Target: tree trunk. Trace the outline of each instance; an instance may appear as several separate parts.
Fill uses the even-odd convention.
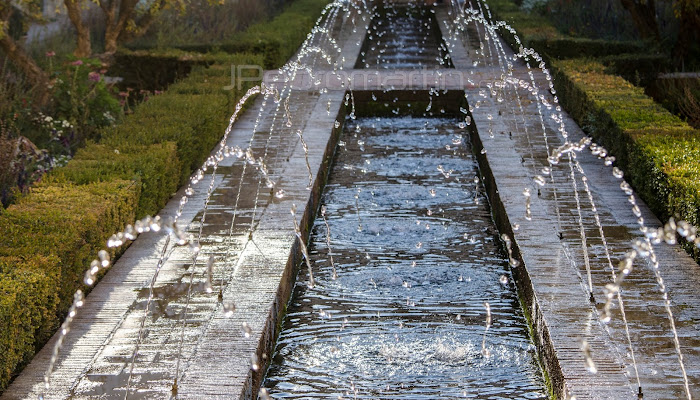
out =
[[[660,42],[660,33],[656,16],[655,4],[654,0],[621,0],[622,6],[630,12],[634,23],[642,38],[645,39],[651,39],[657,42]]]
[[[80,0],[64,0],[64,3],[67,9],[69,18],[71,21],[77,32],[77,47],[74,53],[75,57],[88,57],[92,54],[89,28],[84,23],[82,19],[82,10]]]
[[[118,44],[119,33],[116,30],[108,28],[105,34],[105,55],[113,55],[116,53]]]
[[[156,15],[166,6],[166,0],[155,0],[148,11],[135,22],[135,29],[122,32],[118,39],[119,43],[124,43],[134,39],[142,35],[147,32],[149,28],[155,20]]]
[[[24,50],[7,34],[1,34],[0,39],[0,48],[19,70],[21,70],[27,80],[34,88],[34,96],[37,106],[43,106],[48,102],[49,88],[49,77]]]

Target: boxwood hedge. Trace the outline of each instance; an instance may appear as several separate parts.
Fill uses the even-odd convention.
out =
[[[678,216],[697,226],[700,225],[700,139],[700,133],[644,94],[643,89],[637,87],[620,77],[605,73],[605,66],[598,62],[584,59],[556,61],[553,65],[555,87],[563,106],[593,137],[607,148],[617,159],[618,166],[624,170],[628,180],[656,215],[665,220],[673,216]],[[692,255],[698,260],[697,248],[687,246]]]
[[[653,48],[641,42],[613,42],[569,37],[557,31],[544,16],[524,13],[512,0],[489,0],[494,17],[508,21],[517,30],[522,42],[542,55],[552,69],[556,91],[561,103],[580,125],[615,156],[618,164],[625,172],[626,178],[658,217],[664,221],[674,215],[700,226],[700,133],[676,116],[672,114],[630,82],[643,83],[652,79],[668,67],[668,62],[663,55],[653,53]],[[700,261],[700,253],[696,247],[686,244],[686,248],[696,260]],[[504,35],[513,47],[515,42],[512,36]]]
[[[297,0],[271,22],[255,25],[241,35],[241,43],[258,43],[234,50],[242,53],[185,54],[182,50],[168,50],[146,53],[123,51],[121,57],[132,64],[149,61],[174,68],[181,79],[165,92],[140,105],[117,126],[102,131],[100,139],[78,151],[67,165],[54,171],[15,204],[0,212],[0,230],[3,236],[0,246],[0,392],[5,389],[12,377],[50,337],[69,308],[74,291],[83,287],[82,278],[90,262],[105,245],[108,238],[136,218],[157,213],[177,189],[204,160],[220,139],[233,109],[243,93],[254,84],[247,81],[240,89],[232,83],[231,66],[245,64],[279,68],[298,48],[328,0]],[[275,41],[274,49],[261,44]],[[156,79],[143,73],[145,79]]]

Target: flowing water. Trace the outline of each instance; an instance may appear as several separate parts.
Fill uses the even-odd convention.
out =
[[[447,48],[442,39],[433,10],[424,7],[398,6],[391,4],[382,4],[376,18],[372,20],[366,43],[357,62],[356,68],[403,69],[450,67]]]
[[[458,119],[395,117],[347,119],[336,159],[322,198],[328,226],[320,214],[313,227],[309,249],[316,273],[314,289],[309,287],[306,269],[300,274],[265,385],[273,398],[367,398],[400,399],[469,398],[546,398],[543,383],[509,271],[508,258],[501,247],[469,144],[468,131],[458,127]],[[337,279],[329,259],[329,238]],[[492,323],[484,337],[489,308]]]

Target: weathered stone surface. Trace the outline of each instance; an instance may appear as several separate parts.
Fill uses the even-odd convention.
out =
[[[83,398],[123,398],[130,379],[129,397],[148,398],[170,398],[177,375],[177,398],[255,398],[294,279],[299,251],[290,209],[294,203],[298,206],[297,217],[304,234],[317,208],[317,200],[335,147],[336,121],[344,118],[343,92],[292,91],[289,103],[292,124],[288,127],[284,106],[277,107],[270,99],[256,127],[256,120],[264,98],[260,96],[235,125],[227,143],[231,146],[251,147],[255,156],[266,158],[272,180],[286,193],[281,199],[272,194],[253,167],[247,166],[244,175],[242,163],[225,158],[213,175],[209,174],[199,183],[179,219],[179,225],[196,237],[201,229],[202,251],[194,261],[189,249],[166,244],[166,238],[152,233],[140,236],[94,288],[77,317],[61,351],[46,399]],[[55,336],[43,349],[3,395],[2,399],[36,398],[42,391],[43,376],[55,342]],[[352,33],[346,20],[342,31],[343,55],[355,62],[365,30]],[[149,293],[148,287],[162,251],[169,256],[159,272],[144,329],[140,329]],[[210,256],[215,256],[214,292],[205,292],[206,263]],[[300,129],[309,148],[308,160],[313,174],[312,190],[307,190],[309,178],[305,155],[297,133]],[[159,215],[174,216],[184,192],[183,187]],[[234,304],[237,311],[227,317],[224,306]],[[137,341],[140,346],[130,375],[131,361]],[[251,370],[253,354],[261,364],[257,370]],[[207,190],[212,184],[212,198],[207,203]],[[244,322],[249,328],[247,338],[243,329]],[[219,302],[219,288],[223,296]]]
[[[472,112],[475,129],[473,139],[499,228],[515,239],[515,249],[524,263],[516,271],[516,279],[535,328],[539,350],[559,397],[574,396],[578,399],[627,399],[636,397],[637,385],[623,323],[616,300],[612,322],[606,325],[600,322],[605,302],[604,286],[612,281],[611,271],[631,248],[632,241],[641,236],[636,217],[609,166],[586,150],[575,157],[584,173],[601,223],[610,258],[606,254],[593,209],[576,164],[570,165],[566,156],[553,170],[553,182],[540,170],[548,165],[547,155],[563,143],[557,124],[549,115],[553,112],[543,107],[543,119],[525,90],[507,89],[505,101],[500,104],[488,89],[484,98],[479,93],[502,74],[495,52],[490,59],[480,61],[472,76],[477,85],[465,88],[470,106],[481,105]],[[663,399],[686,398],[680,367],[661,293],[649,263],[640,263],[623,284],[622,294],[642,387],[646,398]],[[695,397],[700,396],[700,334],[700,299],[692,294],[700,285],[700,267],[678,247],[659,245],[656,249],[662,275],[670,296],[691,391]],[[451,55],[457,69],[472,67],[479,44],[476,30],[469,37],[451,41]],[[593,375],[586,370],[580,343],[587,338],[598,373]],[[571,141],[578,141],[585,134],[564,111],[563,119]],[[641,201],[637,199],[647,226],[657,227],[661,224]],[[589,299],[584,252],[588,255],[592,275],[594,304]],[[513,76],[529,81],[527,66],[514,61]],[[529,188],[532,194],[532,221],[526,219],[524,188]],[[552,95],[544,90],[549,85],[542,74],[535,74],[538,85],[550,104],[554,104]],[[440,9],[438,15],[445,36],[451,29],[446,10]],[[547,184],[540,189],[533,179],[538,175],[546,176]],[[513,60],[513,54],[503,42],[507,60]],[[572,169],[576,175],[577,187],[572,186]],[[587,240],[584,249],[581,237],[582,228]],[[582,210],[580,224],[577,202]],[[546,139],[542,129],[543,122],[546,127]]]

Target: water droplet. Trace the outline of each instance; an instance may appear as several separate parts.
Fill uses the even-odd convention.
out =
[[[223,310],[224,316],[229,317],[231,317],[235,311],[237,309],[236,308],[235,304],[231,302],[228,302],[223,304]]]
[[[108,253],[104,250],[100,250],[98,253],[98,257],[100,261],[100,265],[104,268],[110,265],[110,258]]]
[[[615,178],[622,179],[624,175],[623,171],[621,170],[617,167],[613,167],[613,175]]]
[[[581,349],[584,355],[585,363],[586,368],[590,373],[595,374],[597,373],[597,368],[592,358],[589,345],[586,339],[584,339],[583,341],[582,339]]]
[[[248,324],[247,322],[243,322],[242,325],[242,330],[245,338],[250,338],[252,334],[252,329]]]
[[[260,366],[258,358],[256,354],[251,354],[251,358],[250,356],[251,361],[250,368],[254,371],[258,371],[260,368]]]

